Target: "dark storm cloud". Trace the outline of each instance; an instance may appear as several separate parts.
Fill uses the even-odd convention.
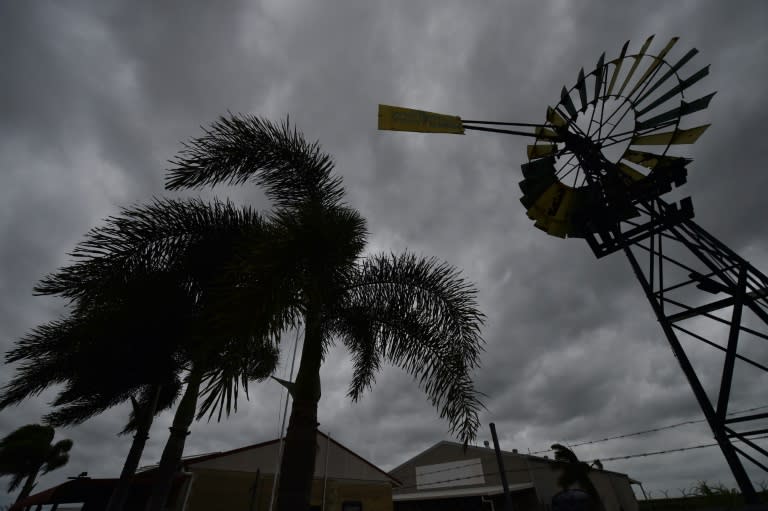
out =
[[[519,201],[520,164],[525,160],[525,141],[501,135],[438,136],[375,132],[376,103],[390,103],[487,120],[541,121],[563,85],[572,86],[581,67],[591,71],[603,50],[610,59],[628,38],[635,50],[647,36],[656,33],[655,48],[680,35],[676,56],[693,46],[701,50],[694,65],[712,64],[711,73],[696,92],[719,91],[702,120],[714,125],[686,154],[694,158],[683,194],[693,196],[699,222],[761,267],[768,265],[760,126],[768,109],[764,93],[767,7],[761,3],[724,3],[534,2],[515,6],[506,2],[362,3],[278,1],[255,3],[168,2],[151,6],[127,2],[16,3],[3,6],[0,18],[0,57],[5,71],[0,86],[0,229],[0,347],[5,349],[24,332],[62,312],[62,303],[30,296],[37,278],[61,265],[84,232],[120,207],[162,193],[163,170],[183,140],[200,134],[199,127],[229,110],[290,119],[332,154],[349,193],[349,203],[369,218],[371,252],[408,250],[448,260],[478,285],[480,303],[488,318],[484,333],[487,344],[476,386],[488,395],[478,442],[488,437],[487,422],[496,422],[505,448],[542,449],[559,440],[572,442],[644,429],[700,417],[697,405],[628,266],[619,254],[597,261],[583,242],[551,238],[532,227]],[[414,383],[399,370],[385,369],[373,390],[354,405],[345,397],[352,367],[338,348],[323,369],[322,429],[372,461],[390,468],[448,435],[446,426]],[[280,386],[267,383],[252,386],[251,401],[227,422],[195,423],[187,453],[224,450],[275,437],[280,423]],[[70,466],[41,480],[41,488],[84,470],[103,476],[116,475],[130,439],[116,436],[128,412],[123,407],[59,434],[76,440]],[[629,473],[652,489],[683,487],[701,479],[731,481],[716,449],[702,449],[660,457],[611,462],[606,467]],[[589,459],[710,442],[711,434],[700,424],[669,432],[577,448],[577,454]],[[0,433],[40,419],[52,394],[0,413]],[[167,413],[157,420],[142,463],[158,461],[171,419]],[[764,379],[740,387],[736,409],[761,404]],[[266,205],[260,192],[247,188],[216,190],[240,201]],[[281,374],[287,376],[293,336],[288,335]],[[703,368],[715,367],[713,359],[696,355]],[[5,367],[0,385],[9,379],[12,367]]]

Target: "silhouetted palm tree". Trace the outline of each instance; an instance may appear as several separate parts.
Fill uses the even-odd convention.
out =
[[[169,189],[194,188],[221,183],[240,184],[250,181],[263,188],[275,207],[265,226],[266,235],[241,248],[238,264],[224,275],[223,294],[228,297],[224,325],[243,325],[255,320],[267,321],[272,331],[280,332],[302,323],[304,330],[302,354],[296,379],[288,385],[293,401],[282,464],[278,496],[279,510],[307,510],[314,468],[318,402],[321,394],[319,370],[330,346],[339,340],[351,352],[354,372],[348,395],[355,401],[374,383],[376,373],[386,361],[402,367],[416,378],[441,416],[448,419],[452,431],[467,443],[475,437],[481,404],[469,374],[478,364],[483,342],[478,332],[483,318],[476,305],[474,288],[459,277],[459,273],[447,264],[409,254],[382,254],[363,257],[367,236],[366,222],[356,210],[346,205],[340,178],[332,175],[333,162],[315,143],[310,143],[286,121],[282,126],[254,117],[229,116],[213,124],[203,137],[192,140],[177,158],[166,182]]]
[[[39,293],[61,296],[71,300],[76,317],[85,318],[86,334],[92,339],[90,351],[80,351],[87,360],[111,361],[120,368],[110,375],[110,364],[102,363],[96,371],[109,384],[96,402],[83,392],[89,389],[89,383],[63,370],[59,371],[69,384],[55,404],[69,405],[48,417],[54,421],[67,421],[88,414],[99,403],[117,404],[134,395],[125,390],[146,383],[146,367],[158,366],[156,374],[176,377],[180,371],[186,370],[186,389],[176,410],[170,436],[164,449],[154,490],[156,500],[165,499],[181,457],[189,427],[195,416],[199,397],[203,398],[197,418],[219,411],[218,419],[237,407],[238,390],[241,386],[247,391],[248,381],[264,379],[271,374],[277,362],[277,349],[271,339],[252,327],[225,337],[214,331],[215,318],[206,316],[209,289],[228,246],[252,228],[260,229],[260,218],[226,203],[207,204],[197,200],[187,201],[157,200],[151,204],[123,210],[121,215],[109,218],[104,225],[89,232],[73,253],[77,262],[43,279],[36,289]],[[145,441],[152,414],[144,411],[134,414],[133,426],[142,425],[133,445]],[[136,402],[140,409],[150,406],[161,398],[157,386],[148,386]],[[127,484],[121,484],[116,491],[110,509],[118,509],[127,494]],[[130,479],[138,463],[138,457],[131,457],[122,474]],[[102,324],[102,318],[107,328],[94,337],[94,323]],[[106,358],[97,358],[98,351],[106,352]],[[29,346],[23,346],[17,352],[27,353]]]
[[[32,424],[18,428],[0,441],[0,476],[11,476],[12,479],[8,487],[8,493],[12,492],[24,482],[22,489],[17,498],[17,503],[27,497],[35,485],[35,480],[41,471],[45,474],[65,465],[69,459],[68,453],[73,445],[72,441],[68,439],[59,441],[52,445],[55,434],[54,427]]]
[[[576,485],[590,495],[599,508],[602,508],[602,501],[596,488],[589,477],[589,473],[594,469],[586,462],[580,461],[572,450],[560,444],[555,444],[550,447],[554,452],[554,456],[556,463],[554,467],[562,471],[558,480],[558,485],[565,490],[570,488],[574,485]],[[596,468],[602,471],[602,464],[599,460],[595,460],[591,464]]]

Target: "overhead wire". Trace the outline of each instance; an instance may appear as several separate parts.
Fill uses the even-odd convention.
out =
[[[576,443],[569,443],[568,447],[575,447],[600,443],[611,440],[624,438],[662,431],[692,424],[706,422],[706,419],[696,419],[658,427],[635,432],[612,436],[594,440],[581,441]],[[758,410],[768,408],[768,405],[764,405],[743,410],[736,411],[728,413],[729,416]],[[531,455],[539,454],[552,451],[552,448],[532,452]]]

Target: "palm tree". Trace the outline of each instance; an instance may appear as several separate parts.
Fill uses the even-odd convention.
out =
[[[8,493],[12,492],[24,482],[22,489],[17,498],[16,503],[27,497],[35,485],[35,481],[40,471],[44,474],[63,466],[69,461],[68,453],[73,445],[72,441],[68,439],[52,444],[55,433],[53,427],[34,424],[30,424],[19,428],[4,438],[0,440],[0,476],[11,476],[12,479],[8,487]]]
[[[165,297],[162,304],[156,304],[165,325],[162,329],[181,351],[186,371],[186,389],[176,409],[169,438],[164,448],[150,501],[150,508],[162,508],[171,488],[173,477],[178,469],[191,423],[208,413],[210,419],[218,407],[218,419],[236,409],[239,387],[246,389],[248,382],[266,379],[277,365],[278,352],[267,323],[256,321],[238,328],[229,328],[223,336],[219,331],[218,320],[210,311],[219,275],[230,260],[232,251],[249,239],[262,234],[263,222],[260,216],[245,208],[236,208],[230,203],[215,202],[212,206],[199,200],[156,200],[148,205],[124,209],[121,215],[108,218],[104,225],[91,230],[72,253],[78,261],[45,278],[37,288],[39,293],[58,295],[73,301],[79,310],[91,311],[109,308],[126,311],[137,320],[135,309],[126,306],[126,296],[145,298],[156,293],[155,288],[166,274],[175,286],[178,296]],[[153,349],[143,350],[144,360],[152,359]],[[170,305],[179,315],[167,313]],[[198,412],[198,401],[202,396],[203,400]]]
[[[414,376],[440,414],[449,421],[451,431],[466,443],[475,438],[481,401],[469,375],[478,365],[483,342],[478,331],[483,320],[475,300],[476,291],[448,264],[410,254],[382,254],[363,257],[368,234],[365,221],[357,210],[346,205],[341,179],[332,175],[333,163],[316,142],[310,143],[286,121],[281,126],[256,117],[231,115],[214,123],[201,138],[193,139],[179,154],[167,179],[167,189],[195,188],[222,183],[241,184],[250,181],[263,188],[276,209],[266,218],[265,235],[242,247],[220,285],[224,328],[250,322],[254,316],[268,322],[270,330],[279,332],[303,324],[304,332],[302,354],[296,379],[288,384],[293,401],[282,464],[278,496],[279,510],[292,511],[308,508],[315,461],[315,441],[318,405],[321,394],[319,370],[330,346],[339,341],[350,351],[355,372],[347,394],[355,402],[374,383],[376,374],[385,361],[401,367]]]
[[[589,473],[593,470],[593,466],[597,469],[602,470],[602,463],[598,460],[594,460],[591,465],[578,459],[575,453],[570,449],[560,444],[555,444],[550,447],[554,452],[554,456],[556,463],[554,468],[558,469],[562,471],[558,480],[558,485],[565,490],[570,488],[575,484],[592,497],[599,508],[602,508],[602,502],[599,493],[589,477]]]

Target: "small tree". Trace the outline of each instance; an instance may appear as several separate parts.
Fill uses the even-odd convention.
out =
[[[572,450],[560,444],[555,444],[550,447],[554,452],[555,462],[556,460],[555,468],[562,471],[558,480],[559,486],[565,490],[570,488],[575,485],[579,487],[591,496],[599,508],[603,508],[599,493],[589,477],[589,472],[594,469],[589,464],[578,459],[578,458]],[[602,469],[602,463],[598,460],[594,460],[593,465],[599,465],[599,469]]]
[[[24,482],[22,489],[17,498],[16,502],[21,501],[29,495],[41,470],[45,474],[63,466],[69,461],[68,453],[73,445],[72,441],[68,439],[52,444],[55,433],[54,427],[33,424],[23,426],[11,433],[0,441],[0,476],[8,476],[12,478],[8,488],[9,493],[13,492]]]

